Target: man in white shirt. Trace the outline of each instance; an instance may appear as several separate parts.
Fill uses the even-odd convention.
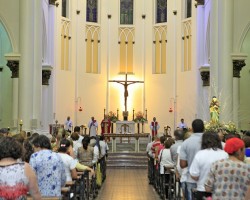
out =
[[[186,123],[185,123],[183,118],[182,118],[180,123],[178,124],[178,128],[183,129],[181,130],[187,129],[187,127]]]
[[[68,116],[67,119],[64,124],[65,126],[65,130],[71,133],[72,125],[72,121],[70,120],[70,116]]]

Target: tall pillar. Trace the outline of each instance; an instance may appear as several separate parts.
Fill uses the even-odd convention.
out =
[[[218,36],[219,34],[218,25],[219,27],[218,19],[219,15],[218,6],[218,0],[213,0],[209,2],[211,2],[210,21],[210,58],[211,56],[210,64],[210,73],[211,79],[210,77],[211,89],[211,96],[218,96],[218,75],[219,77],[218,70],[219,65],[218,60],[218,56],[219,40]]]
[[[51,74],[52,67],[50,66],[43,66],[42,75],[42,109],[41,126],[42,130],[48,132],[49,130],[49,125],[52,121],[52,118],[50,114],[52,114],[51,110],[52,108],[52,104],[50,99],[49,90],[49,82]]]
[[[239,81],[240,76],[240,72],[242,68],[246,65],[245,62],[247,55],[239,53],[240,54],[232,54],[233,68],[233,105],[233,120],[237,128],[238,126],[239,128],[239,114],[240,96],[240,79]]]
[[[34,48],[34,28],[33,30],[35,14],[34,13],[34,1],[27,0],[23,0],[19,2],[20,8],[20,18],[19,16],[20,24],[20,50],[21,56],[20,60],[19,79],[19,97],[18,116],[19,120],[22,120],[23,124],[23,130],[31,130],[31,121],[33,117],[32,111],[33,107],[33,82],[34,76],[33,78],[34,68],[34,51],[37,51]]]
[[[3,91],[2,76],[3,66],[0,66],[0,91]],[[3,104],[2,95],[0,95],[0,111],[2,111]],[[0,127],[4,126],[2,124],[2,120],[3,114],[4,113],[0,112]]]
[[[34,64],[33,69],[34,67],[33,80],[33,108],[31,128],[34,129],[40,129],[41,120],[42,102],[42,34],[43,30],[42,17],[42,0],[35,0],[34,3],[35,16],[34,21],[34,50],[35,48],[34,55]]]
[[[7,65],[10,69],[12,73],[12,77],[11,75],[13,85],[12,88],[13,88],[12,91],[12,121],[13,119],[11,126],[12,129],[18,129],[18,91],[19,73],[19,66],[20,54],[17,54],[13,53],[11,54],[5,54],[5,57],[7,61]]]
[[[216,0],[219,4],[219,18],[217,19],[219,22],[219,28],[218,32],[219,36],[219,44],[218,49],[219,49],[218,53],[219,57],[218,74],[218,78],[219,94],[221,94],[220,99],[221,108],[220,121],[227,122],[233,120],[233,102],[232,98],[233,92],[233,78],[232,61],[231,54],[233,50],[233,20],[234,22],[233,15],[233,0],[219,0],[221,1]]]

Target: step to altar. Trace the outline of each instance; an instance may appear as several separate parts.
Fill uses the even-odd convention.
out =
[[[121,152],[111,153],[108,154],[107,163],[107,168],[137,168],[146,169],[147,167],[147,160],[146,151],[143,153],[133,153],[125,151]]]
[[[146,148],[148,143],[148,138],[140,138],[139,147],[136,151],[136,146],[135,144],[137,140],[134,138],[128,138],[124,137],[122,138],[117,138],[115,139],[116,147],[116,152],[132,152],[130,153],[139,152],[146,152]],[[108,142],[109,150],[109,152],[112,152],[112,142]]]

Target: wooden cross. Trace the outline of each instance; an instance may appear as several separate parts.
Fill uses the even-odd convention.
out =
[[[144,81],[128,81],[127,78],[127,74],[125,74],[125,81],[121,80],[110,80],[107,82],[115,82],[123,85],[124,87],[124,98],[125,112],[127,112],[127,104],[128,90],[128,86],[132,84],[139,83],[144,83]]]

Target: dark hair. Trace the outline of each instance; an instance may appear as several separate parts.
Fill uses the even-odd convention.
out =
[[[165,136],[161,136],[160,139],[160,143],[163,144],[164,144],[165,140]]]
[[[86,151],[90,142],[90,137],[89,136],[85,136],[82,141],[82,142],[83,147]]]
[[[178,129],[174,131],[174,135],[176,140],[183,140],[184,138],[184,131],[180,129]]]
[[[165,148],[169,149],[172,145],[173,143],[174,145],[174,141],[171,137],[167,137],[164,143]]]
[[[225,136],[225,141],[232,138],[237,138],[241,139],[238,134],[228,133],[229,134],[225,134],[225,135],[224,138]]]
[[[60,145],[58,151],[59,152],[61,152],[66,153],[71,144],[69,140],[65,139],[63,139],[60,141]]]
[[[245,144],[245,148],[249,148],[250,146],[250,137],[249,136],[245,136],[243,139],[243,140]]]
[[[74,132],[80,132],[80,127],[79,126],[75,126],[74,128]]]
[[[26,139],[23,144],[24,150],[22,157],[22,160],[29,163],[30,158],[32,154],[33,152],[34,154],[34,150],[30,141],[28,140],[30,139]]]
[[[202,139],[201,149],[205,149],[212,148],[213,150],[222,149],[222,146],[221,141],[218,134],[219,133],[213,132],[208,131],[203,134]]]
[[[202,133],[204,130],[204,124],[202,120],[200,119],[195,119],[192,123],[192,128],[194,133]]]
[[[102,134],[99,139],[102,141],[104,140],[104,136]]]
[[[79,138],[79,137],[78,133],[74,132],[71,134],[71,137],[73,141],[77,141]]]
[[[51,146],[51,144],[49,138],[44,135],[39,135],[38,137],[34,138],[32,142],[35,147],[38,147],[46,149],[52,149]]]
[[[4,158],[10,158],[8,157],[15,159],[21,158],[23,150],[22,146],[15,138],[9,137],[1,137],[0,140],[0,160]]]

